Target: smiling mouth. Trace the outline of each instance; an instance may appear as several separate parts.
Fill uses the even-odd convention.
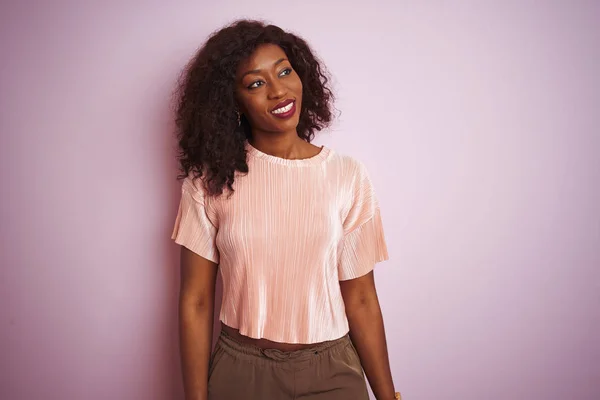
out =
[[[289,100],[289,102],[287,101],[283,103],[288,103],[283,105],[282,106],[271,111],[272,114],[282,114],[286,113],[290,111],[294,105],[295,101],[293,100]]]

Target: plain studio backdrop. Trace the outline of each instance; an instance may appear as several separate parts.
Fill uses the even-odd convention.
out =
[[[0,9],[0,189],[0,397],[4,400],[183,400],[177,340],[178,247],[169,240],[179,198],[170,100],[179,72],[210,32],[239,17],[263,18],[305,37],[331,71],[341,117],[315,141],[365,161],[380,199],[391,259],[377,266],[376,281],[384,315],[394,380],[406,400],[600,399],[600,1],[317,1],[216,1],[2,2]]]

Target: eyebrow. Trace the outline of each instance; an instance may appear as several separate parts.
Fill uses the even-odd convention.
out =
[[[252,74],[256,74],[261,72],[261,70],[259,69],[254,69],[256,70],[251,70],[244,73],[241,78],[242,79],[247,75]],[[274,63],[274,66],[276,66],[280,64],[281,62],[286,61],[287,61],[287,58],[282,58],[280,59]]]

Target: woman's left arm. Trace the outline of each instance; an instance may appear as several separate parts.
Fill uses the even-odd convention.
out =
[[[390,368],[383,319],[376,291],[373,270],[369,273],[356,279],[340,281],[341,289],[350,328],[350,337],[357,350],[361,363],[374,394],[377,400],[394,400],[395,391]]]

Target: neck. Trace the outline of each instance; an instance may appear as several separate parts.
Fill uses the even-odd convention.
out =
[[[288,133],[276,135],[270,134],[265,134],[254,132],[252,137],[249,141],[252,146],[258,150],[266,154],[285,159],[299,159],[305,157],[306,147],[307,142],[299,137],[296,131],[293,131]]]

